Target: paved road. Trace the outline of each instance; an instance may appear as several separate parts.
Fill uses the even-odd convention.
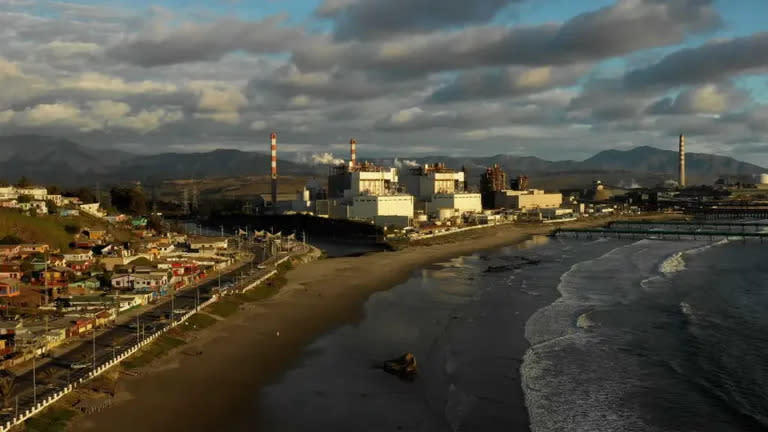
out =
[[[129,348],[141,338],[148,337],[170,325],[171,299],[165,298],[153,308],[136,314],[137,318],[121,324],[98,330],[94,341],[92,331],[82,337],[82,343],[69,351],[53,358],[38,359],[36,370],[36,393],[33,389],[33,374],[31,370],[18,376],[15,381],[15,397],[18,397],[19,412],[34,404],[35,396],[38,401],[85,376],[91,371],[94,360],[97,366],[110,360]],[[219,278],[215,276],[195,287],[178,291],[173,301],[174,318],[194,309],[199,299],[200,304],[211,298],[213,291],[219,287]],[[258,261],[262,254],[260,250],[253,254],[255,260],[220,276],[221,287],[225,289],[244,279],[254,280],[268,273],[272,269],[274,260],[270,258],[262,263],[266,268],[258,269]],[[14,410],[6,410],[0,417],[3,420],[14,415]],[[83,367],[75,369],[71,366],[79,362]],[[137,333],[137,322],[141,330]]]

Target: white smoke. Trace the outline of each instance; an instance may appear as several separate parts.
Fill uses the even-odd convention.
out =
[[[643,187],[634,179],[629,180],[631,181],[626,182],[623,180],[620,181],[618,186],[621,188],[626,189],[637,189]]]
[[[340,165],[345,163],[344,159],[335,158],[332,153],[327,152],[323,153],[317,153],[311,155],[311,163],[314,165]]]
[[[409,168],[421,166],[416,161],[410,160],[400,160],[396,157],[393,162],[395,166],[399,169],[401,169],[405,167],[409,167]]]

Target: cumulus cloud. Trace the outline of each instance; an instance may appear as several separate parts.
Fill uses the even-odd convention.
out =
[[[319,16],[333,18],[335,25],[335,36],[339,39],[373,39],[406,32],[419,32],[472,23],[485,22],[492,19],[502,8],[522,0],[442,0],[438,8],[432,0],[325,0],[316,11]]]
[[[249,103],[239,88],[228,83],[216,82],[189,82],[185,88],[198,96],[198,103],[196,108],[199,112],[195,113],[195,118],[205,119],[228,124],[238,124],[240,120],[240,115],[239,110]]]
[[[539,66],[588,62],[624,54],[639,50],[681,42],[686,36],[712,30],[720,26],[720,17],[712,6],[712,0],[619,0],[616,4],[577,16],[561,24],[548,24],[524,27],[478,26],[455,30],[397,37],[380,42],[346,41],[335,43],[331,40],[318,38],[295,49],[294,58],[299,67],[310,69],[326,69],[335,65],[344,65],[351,68],[368,68],[385,67],[394,71],[421,73],[486,66],[507,65]]]
[[[652,114],[721,114],[733,108],[736,104],[743,103],[749,98],[740,92],[729,88],[725,89],[713,84],[708,84],[702,86],[687,90],[681,93],[675,98],[663,98],[652,105],[648,108],[648,112]]]
[[[550,88],[574,84],[579,78],[587,72],[588,66],[575,65],[564,67],[557,67],[547,66],[524,68],[520,67],[511,67],[499,69],[483,70],[473,70],[462,73],[455,81],[436,90],[429,98],[429,102],[438,103],[454,102],[463,100],[492,99],[504,97],[511,97],[541,92]]]
[[[133,115],[129,114],[132,110],[127,104],[105,100],[89,102],[84,108],[71,103],[40,104],[20,111],[6,110],[0,113],[0,123],[10,124],[21,127],[66,130],[75,130],[80,132],[103,131],[118,129],[133,131],[142,134],[155,130],[165,124],[176,122],[183,118],[183,114],[178,111],[170,111],[162,109],[148,110],[143,110]]]
[[[256,53],[274,53],[287,51],[299,44],[306,38],[302,30],[284,25],[285,16],[273,16],[257,21],[244,21],[236,19],[223,19],[211,24],[188,23],[177,29],[150,37],[138,36],[121,42],[109,48],[106,54],[118,60],[145,67],[168,65],[181,63],[217,60],[229,52],[240,50]]]
[[[56,40],[39,47],[38,50],[45,55],[60,59],[75,56],[90,55],[94,55],[100,52],[102,48],[98,44],[83,42],[72,42]]]
[[[721,80],[724,77],[751,72],[767,71],[768,65],[768,31],[749,36],[723,41],[716,41],[694,48],[683,49],[672,53],[653,65],[632,71],[625,76],[627,87],[640,88],[701,83]]]

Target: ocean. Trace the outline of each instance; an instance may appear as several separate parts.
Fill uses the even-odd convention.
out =
[[[365,306],[365,319],[322,336],[306,349],[302,360],[276,381],[262,390],[256,402],[262,430],[289,431],[330,430],[403,431],[748,431],[768,429],[768,289],[768,246],[752,241],[677,241],[598,239],[585,240],[538,237],[524,244],[454,259],[416,272],[407,282],[372,296]],[[399,355],[411,351],[419,362],[420,376],[413,382],[404,382],[370,365]]]

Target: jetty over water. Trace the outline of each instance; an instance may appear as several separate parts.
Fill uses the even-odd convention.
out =
[[[696,207],[687,209],[686,212],[699,219],[768,219],[768,205],[761,203],[744,203],[742,204],[715,204]]]
[[[743,232],[752,229],[755,231],[768,230],[768,222],[764,222],[712,221],[713,222],[699,220],[685,221],[640,221],[633,220],[629,221],[616,221],[608,224],[609,227],[640,228],[646,226],[655,226],[674,227],[674,229],[679,229],[700,230],[703,228],[728,228],[732,231],[739,230]]]
[[[768,240],[768,232],[744,232],[704,230],[642,229],[638,228],[634,229],[629,228],[623,229],[591,228],[562,228],[554,231],[550,236],[557,237],[586,238],[601,237],[606,237],[622,239],[649,239],[672,240],[690,240],[743,239],[759,239],[761,243]]]

